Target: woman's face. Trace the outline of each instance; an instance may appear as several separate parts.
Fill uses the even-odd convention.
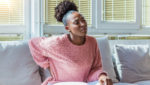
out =
[[[74,36],[85,36],[87,32],[87,23],[83,16],[79,13],[77,12],[73,12],[72,14],[68,16],[67,21],[68,19],[66,29]]]

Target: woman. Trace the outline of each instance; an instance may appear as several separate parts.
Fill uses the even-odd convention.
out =
[[[78,12],[77,7],[73,2],[66,0],[62,1],[64,2],[59,3],[57,7],[55,9],[55,18],[59,21],[64,23],[65,28],[69,33],[70,34],[65,34],[61,36],[55,37],[46,38],[46,37],[35,38],[31,40],[30,39],[29,45],[31,53],[34,59],[37,64],[44,68],[49,68],[50,71],[52,76],[45,80],[42,85],[55,84],[53,83],[62,82],[72,81],[85,82],[89,82],[99,80],[100,85],[103,85],[107,83],[107,85],[112,85],[112,83],[110,79],[108,79],[108,77],[106,73],[102,70],[102,64],[100,60],[101,58],[97,43],[95,38],[86,35],[87,33],[87,25],[86,21],[82,15]]]

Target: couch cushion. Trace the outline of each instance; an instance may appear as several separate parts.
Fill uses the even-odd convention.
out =
[[[38,69],[39,67],[37,66],[33,60],[28,47],[27,40],[26,42],[20,41],[21,42],[17,41],[16,42],[14,41],[8,41],[10,42],[3,41],[5,42],[0,42],[0,85],[40,85],[41,83],[41,81]]]
[[[107,72],[109,77],[114,81],[112,82],[118,82],[118,80],[116,78],[116,74],[115,73],[113,64],[112,59],[110,48],[109,43],[107,37],[102,37],[104,38],[96,38],[98,43],[101,55],[102,59],[102,63],[103,69]]]
[[[55,85],[100,85],[98,81],[96,81],[87,83],[81,82],[62,82],[54,84]],[[149,85],[148,81],[144,82],[140,82],[136,84],[137,83],[120,83],[122,82],[117,83],[113,83],[113,85]],[[52,84],[47,84],[50,85]]]
[[[149,50],[149,46],[147,45],[116,45],[115,47],[117,56],[115,56],[117,68],[119,75],[121,83],[122,82],[130,82],[130,83],[139,81],[144,80],[149,80],[150,78],[150,66],[149,68],[150,61]]]

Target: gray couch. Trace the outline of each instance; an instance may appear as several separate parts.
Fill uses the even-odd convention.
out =
[[[39,67],[39,66],[35,64],[30,53],[27,41],[0,41],[0,85],[40,85],[45,78],[51,75],[49,73],[46,69],[46,71],[40,68]],[[120,68],[116,65],[118,64],[119,65],[123,64],[120,61],[119,64],[113,56],[116,56],[114,49],[114,46],[117,44],[127,44],[125,45],[134,44],[141,44],[146,45],[144,44],[149,43],[149,40],[143,42],[136,41],[135,40],[133,44],[133,41],[119,41],[119,43],[116,39],[116,41],[108,41],[106,37],[102,38],[97,38],[102,58],[103,69],[108,72],[108,74],[113,81],[114,82],[118,82],[113,84],[116,85],[150,85],[150,81],[149,80],[150,76],[145,76],[149,78],[147,78],[139,80],[134,83],[129,81],[129,82],[125,80],[122,80],[124,76],[125,75],[121,76],[123,75],[119,72],[119,69],[122,69],[120,66]],[[132,80],[136,80],[140,78],[137,76],[136,75],[137,79],[134,79]],[[145,72],[149,73],[149,69]],[[116,70],[113,68],[116,67]],[[127,75],[126,77],[128,77]],[[142,75],[141,77],[143,77]],[[118,81],[119,80],[121,81]]]

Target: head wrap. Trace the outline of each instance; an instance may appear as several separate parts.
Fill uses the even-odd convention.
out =
[[[67,25],[67,17],[74,12],[78,12],[77,11],[71,10],[67,12],[64,16],[62,20],[63,23],[66,27]]]

